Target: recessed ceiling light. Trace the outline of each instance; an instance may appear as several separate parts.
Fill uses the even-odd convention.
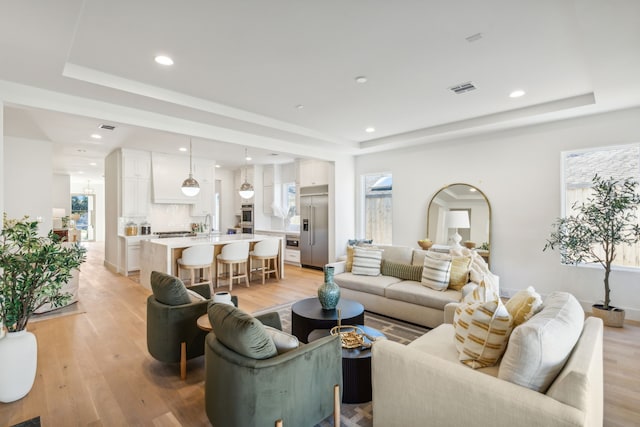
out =
[[[375,132],[375,128],[373,127],[368,127],[364,130],[366,131],[364,132],[371,133]]]
[[[76,173],[80,174],[84,174],[84,171],[79,171]]]
[[[88,164],[91,166],[97,166],[97,163],[96,162],[92,162]]]
[[[179,151],[184,152],[188,151],[187,150],[187,148],[185,147],[181,147],[180,146]]]
[[[215,166],[216,168],[220,168],[222,166],[220,164],[216,164]]]
[[[170,57],[163,55],[159,55],[154,58],[156,63],[167,66],[170,66],[174,64],[174,62]]]
[[[299,104],[294,107],[297,109],[303,109],[304,107],[304,105],[303,104]]]
[[[249,156],[246,156],[245,159],[246,161],[250,161],[253,159]]]
[[[509,95],[509,97],[513,98],[517,98],[522,96],[525,95],[525,91],[523,90],[513,90]]]
[[[355,81],[358,83],[362,84],[367,82],[367,77],[365,76],[357,76],[356,78],[355,76]]]
[[[99,134],[91,134],[91,136],[90,134],[91,138],[97,139],[101,139],[103,137]]]

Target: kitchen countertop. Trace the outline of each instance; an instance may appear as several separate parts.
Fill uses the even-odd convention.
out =
[[[276,233],[286,235],[292,235],[299,236],[300,232],[298,231],[275,230],[266,229],[255,229],[256,233],[262,233],[260,232],[271,233]]]
[[[164,238],[156,238],[148,240],[152,243],[165,246],[169,249],[176,248],[182,248],[195,245],[214,244],[224,244],[239,241],[254,241],[263,240],[274,236],[255,234],[223,234],[219,235],[213,235],[209,236],[205,235],[201,236],[186,237]]]

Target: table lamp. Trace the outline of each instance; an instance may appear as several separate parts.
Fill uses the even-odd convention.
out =
[[[470,228],[469,216],[467,211],[447,211],[445,219],[447,228],[455,228],[455,233],[450,237],[453,242],[452,248],[457,249],[462,248],[460,242],[462,238],[458,232],[458,228]]]

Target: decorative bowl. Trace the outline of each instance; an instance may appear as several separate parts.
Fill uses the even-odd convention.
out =
[[[433,242],[429,240],[418,240],[417,242],[420,247],[425,250],[427,250],[431,248],[433,244]]]
[[[462,243],[466,248],[470,249],[474,249],[476,247],[476,243],[471,241],[466,241]]]

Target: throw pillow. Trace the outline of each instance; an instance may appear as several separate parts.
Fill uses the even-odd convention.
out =
[[[345,264],[345,271],[348,272],[352,272],[353,261],[354,251],[354,247],[352,246],[347,246],[346,255],[347,256]]]
[[[272,338],[268,335],[263,324],[257,319],[232,305],[224,304],[211,304],[208,310],[208,314],[213,332],[218,340],[227,347],[243,356],[254,359],[266,359],[277,355],[277,350]]]
[[[449,284],[451,266],[451,256],[429,252],[425,256],[423,267],[421,282],[423,285],[435,290],[445,291]]]
[[[191,289],[186,289],[187,292],[189,296],[191,302],[198,302],[205,301],[208,299],[206,298],[195,291]]]
[[[288,351],[295,349],[299,347],[299,342],[298,338],[294,336],[275,328],[265,325],[264,327],[268,335],[270,336],[274,343],[278,354],[282,354]]]
[[[463,302],[468,303],[493,301],[491,300],[499,299],[499,289],[494,276],[490,274],[484,276],[480,283],[470,292],[463,297]]]
[[[382,250],[370,248],[366,248],[354,247],[354,253],[352,270],[352,274],[357,275],[361,275],[376,276],[380,275],[380,271],[382,258]]]
[[[421,265],[414,265],[399,263],[388,261],[384,261],[382,264],[381,271],[382,275],[396,277],[400,279],[406,280],[410,280],[419,282],[421,281],[423,266]]]
[[[459,304],[454,315],[455,344],[459,354],[459,361],[475,369],[494,365],[504,353],[512,328],[512,319],[505,307],[499,299],[486,302],[479,302],[468,304]]]
[[[348,245],[351,246],[358,246],[366,244],[372,244],[373,240],[371,239],[349,239],[348,241]]]
[[[513,319],[514,327],[518,326],[528,320],[542,308],[542,300],[540,295],[536,292],[534,288],[530,286],[527,289],[519,291],[505,303],[506,307]]]
[[[509,342],[498,372],[498,378],[532,389],[544,394],[563,368],[582,332],[584,321],[584,312],[580,304],[574,296],[566,292],[553,292],[545,299],[543,309],[526,322],[515,328]]]
[[[449,288],[459,291],[467,284],[469,280],[471,257],[465,256],[456,256],[452,257],[451,270],[449,284]]]
[[[152,271],[150,278],[150,282],[153,294],[156,300],[164,304],[173,306],[178,305],[189,304],[191,300],[184,284],[179,278],[168,274],[156,271]]]

